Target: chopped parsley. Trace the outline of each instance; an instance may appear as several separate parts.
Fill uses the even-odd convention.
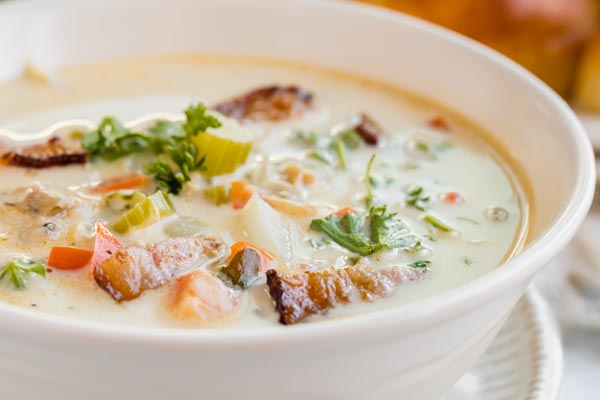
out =
[[[24,290],[27,286],[25,276],[30,273],[33,273],[45,277],[46,271],[46,266],[40,262],[18,257],[13,257],[13,259],[0,268],[0,281],[7,277],[17,290]]]
[[[376,156],[374,153],[369,160],[365,176],[365,183],[367,194],[365,199],[366,203],[366,207],[370,209],[372,207],[373,201],[372,187],[374,182],[373,181],[371,175],[370,176],[372,166]]]
[[[410,267],[418,269],[427,269],[431,262],[430,260],[418,260],[409,264]]]
[[[459,220],[470,223],[476,225],[478,225],[481,224],[477,221],[473,219],[466,217],[459,216],[458,218],[457,216],[457,220]]]
[[[426,222],[427,222],[439,230],[445,232],[453,232],[455,229],[450,226],[438,218],[430,214],[427,214],[424,218]]]
[[[398,217],[396,213],[388,213],[385,205],[378,207],[372,207],[366,215],[347,213],[341,217],[331,214],[323,219],[316,219],[311,222],[310,228],[315,231],[321,232],[334,242],[354,253],[364,256],[368,256],[384,249],[400,248],[410,250],[419,242],[414,235],[408,235],[408,229]]]
[[[463,260],[466,265],[470,265],[474,262],[473,261],[470,257],[466,256],[463,259]]]
[[[347,168],[346,150],[356,150],[364,141],[360,135],[353,129],[349,129],[340,132],[334,135],[320,134],[313,131],[295,131],[290,138],[291,143],[304,147],[309,148],[307,155],[328,165],[333,165],[335,157],[338,161],[338,165],[342,170]]]
[[[430,198],[429,196],[425,196],[423,187],[418,186],[407,193],[405,201],[406,205],[414,208],[420,211],[425,211],[428,202],[429,202]]]

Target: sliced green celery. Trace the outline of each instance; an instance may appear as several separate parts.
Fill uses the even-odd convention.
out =
[[[214,202],[218,206],[228,203],[230,200],[230,196],[227,189],[224,185],[218,185],[211,187],[207,188],[203,191],[204,195]]]
[[[134,206],[130,210],[123,214],[121,218],[113,224],[113,229],[119,233],[125,233],[133,229],[139,229],[151,225],[168,216],[174,214],[175,210],[167,194],[161,191],[157,192],[138,203]]]
[[[198,149],[198,160],[204,158],[203,169],[202,174],[206,177],[211,177],[230,173],[236,170],[240,166],[244,164],[250,151],[252,146],[252,142],[239,142],[229,139],[220,137],[214,134],[207,132],[201,132],[191,139]]]

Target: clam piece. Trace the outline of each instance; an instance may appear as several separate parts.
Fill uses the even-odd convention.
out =
[[[419,279],[423,275],[423,270],[404,266],[396,266],[379,270],[360,264],[339,269],[331,268],[324,270],[281,275],[274,269],[267,271],[266,276],[270,294],[275,302],[276,311],[280,314],[279,322],[286,325],[297,323],[314,314],[324,314],[337,306],[359,301],[371,302],[375,300],[392,296],[399,286]]]
[[[189,238],[173,238],[147,247],[133,246],[122,248],[118,250],[94,269],[94,277],[98,285],[118,301],[131,300],[137,298],[143,291],[160,287],[178,277],[195,269],[206,267],[223,259],[228,253],[228,248],[224,242],[211,236],[197,235]]]
[[[309,109],[313,98],[312,94],[308,91],[293,85],[289,86],[274,85],[256,89],[230,100],[220,103],[212,108],[225,115],[238,120],[262,121],[279,122],[302,114]]]

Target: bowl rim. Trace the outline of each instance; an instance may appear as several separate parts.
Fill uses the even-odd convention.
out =
[[[207,329],[152,328],[136,326],[125,326],[43,313],[0,302],[0,319],[33,332],[43,331],[45,335],[76,336],[81,339],[86,339],[142,345],[167,343],[171,346],[225,348],[234,344],[238,347],[264,347],[289,343],[312,343],[314,339],[335,341],[345,336],[359,335],[377,330],[387,333],[390,329],[413,330],[425,324],[440,320],[439,315],[447,319],[472,309],[473,298],[488,299],[501,291],[525,281],[567,244],[586,215],[591,204],[595,187],[595,165],[593,151],[588,137],[579,120],[564,100],[537,77],[505,56],[469,38],[426,21],[377,6],[356,2],[324,0],[286,0],[291,3],[361,14],[366,17],[404,25],[420,34],[432,36],[494,63],[508,72],[513,79],[517,79],[532,92],[544,98],[554,109],[556,115],[570,126],[571,138],[577,157],[575,188],[550,226],[544,231],[519,254],[501,266],[483,276],[458,287],[413,303],[342,319],[327,320],[314,324],[302,324],[291,327],[278,326],[261,328]],[[0,13],[35,6],[40,0],[27,0],[18,2],[9,1],[0,5]],[[71,0],[53,0],[45,2],[45,6],[57,6],[75,3]],[[273,3],[282,0],[257,0],[262,3]]]

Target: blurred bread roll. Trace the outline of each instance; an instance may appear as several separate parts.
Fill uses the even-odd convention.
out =
[[[507,55],[537,75],[563,96],[568,94],[576,71],[578,58],[586,39],[593,33],[596,23],[596,5],[594,0],[363,0],[363,1],[397,10],[422,18],[469,36]]]
[[[596,33],[587,44],[579,68],[574,88],[573,99],[573,103],[579,108],[595,112],[600,112],[600,33]]]

